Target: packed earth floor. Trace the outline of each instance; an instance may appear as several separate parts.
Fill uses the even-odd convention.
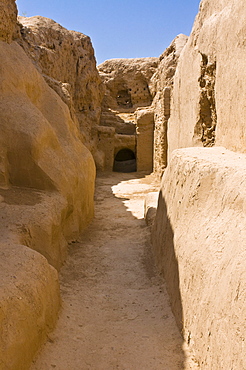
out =
[[[144,198],[148,192],[158,190],[158,185],[151,175],[138,174],[106,173],[97,176],[95,199],[95,218],[81,238],[70,244],[68,260],[60,274],[62,301],[62,308],[56,329],[50,334],[48,342],[41,350],[32,366],[32,370],[44,370],[48,369],[67,370],[168,370],[191,369],[181,336],[178,330],[170,308],[164,282],[155,269],[150,246],[150,231],[144,221]]]

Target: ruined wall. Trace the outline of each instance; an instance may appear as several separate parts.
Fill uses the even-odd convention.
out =
[[[114,158],[115,142],[115,128],[111,127],[99,126],[96,133],[98,137],[98,141],[97,162],[97,169],[100,170],[105,170],[112,171],[113,167]]]
[[[135,59],[116,59],[108,60],[98,66],[100,76],[105,86],[105,95],[103,101],[103,110],[107,110],[109,107],[111,110],[122,111],[133,111],[138,107],[142,107],[151,105],[153,98],[151,95],[149,86],[151,78],[158,65],[158,58],[137,58]]]
[[[13,369],[28,368],[33,356],[45,339],[47,334],[54,326],[60,304],[59,287],[57,272],[51,265],[59,268],[66,257],[68,241],[76,237],[88,224],[93,216],[93,205],[95,170],[94,162],[90,153],[82,143],[77,125],[72,119],[68,107],[54,90],[49,87],[20,45],[14,41],[20,37],[16,20],[17,11],[14,0],[0,1],[0,97],[0,213],[1,217],[0,232],[0,255],[1,261],[0,276],[0,367]]]
[[[165,172],[163,177],[156,218],[152,239],[157,262],[165,277],[172,307],[179,327],[199,369],[246,369],[246,363],[244,352],[246,329],[245,315],[246,293],[245,287],[246,281],[245,265],[246,257],[245,251],[246,235],[246,192],[246,155],[234,153],[222,148],[188,148],[174,151],[172,159]]]
[[[63,100],[69,107],[74,119],[78,120],[80,129],[83,136],[83,140],[94,156],[98,142],[93,134],[94,128],[99,124],[101,111],[101,103],[103,95],[102,83],[97,72],[94,51],[90,38],[84,34],[66,29],[52,20],[44,17],[37,16],[28,18],[22,17],[18,18],[21,23],[21,37],[19,41],[20,44],[39,70],[44,76],[47,83],[60,95]]]
[[[0,21],[1,19],[0,28],[0,40],[6,42],[11,42],[13,38],[17,37],[17,35],[19,31],[19,29],[16,22],[17,12],[15,1],[4,0],[0,0]]]
[[[158,58],[138,58],[136,59],[115,59],[109,60],[103,63],[98,67],[99,73],[105,88],[105,94],[103,99],[100,125],[113,128],[115,129],[114,144],[114,152],[111,150],[113,154],[112,162],[117,154],[122,149],[128,149],[132,151],[137,158],[137,170],[152,171],[153,155],[153,113],[149,114],[149,108],[152,102],[155,92],[151,90],[151,78],[156,70],[159,62]],[[105,149],[102,148],[102,152],[105,152],[105,157],[109,156],[105,140]],[[131,168],[136,168],[136,163],[133,163]],[[103,169],[113,169],[105,165]],[[139,108],[142,114],[136,112]],[[136,158],[132,158],[133,162]]]
[[[170,118],[168,122],[168,165],[164,173],[152,239],[157,262],[166,280],[172,307],[179,327],[198,367],[202,369],[222,368],[241,369],[246,367],[244,352],[246,330],[244,316],[246,300],[245,289],[245,241],[246,236],[245,191],[246,159],[245,154],[233,151],[245,152],[245,89],[244,82],[246,53],[245,44],[245,30],[246,8],[245,2],[240,0],[220,1],[203,0],[190,37],[181,53],[174,79]],[[222,144],[225,148],[216,146]]]
[[[246,152],[245,131],[246,108],[244,102],[245,88],[245,62],[246,58],[245,39],[245,17],[246,7],[245,2],[241,0],[219,1],[203,0],[200,5],[200,11],[196,19],[192,32],[180,58],[177,71],[174,78],[174,87],[170,121],[168,125],[168,136],[169,156],[173,149],[191,146],[205,146],[222,145],[231,150]]]
[[[1,83],[0,87],[1,99],[0,105],[1,127],[0,146],[5,154],[4,160],[5,166],[5,186],[14,186],[38,189],[36,190],[57,192],[62,196],[58,209],[62,211],[60,231],[65,238],[74,236],[87,225],[93,215],[93,194],[95,170],[93,160],[89,152],[80,141],[78,129],[70,116],[68,108],[54,91],[49,87],[28,58],[22,48],[16,43],[7,44],[2,42],[0,46],[1,74]],[[64,260],[65,254],[64,250],[60,251],[60,245],[55,240],[44,247],[54,249],[58,248],[56,258],[51,258],[51,254],[45,255],[53,265],[58,266]],[[61,233],[57,232],[57,236]],[[43,247],[39,246],[39,250]]]
[[[1,242],[0,247],[0,329],[0,368],[14,370],[29,369],[31,363],[34,355],[39,349],[41,345],[46,339],[47,334],[53,329],[55,325],[60,304],[59,284],[57,271],[51,267],[45,258],[40,254],[23,245],[15,244],[6,244]]]
[[[167,149],[168,145],[167,140],[167,127],[170,116],[170,112],[171,98],[173,86],[173,79],[176,69],[179,57],[182,50],[187,41],[188,37],[184,35],[178,35],[160,57],[159,64],[157,70],[152,77],[150,86],[151,86],[152,95],[154,95],[154,99],[152,105],[154,112],[154,152],[153,156],[154,172],[161,176],[167,164]]]
[[[154,112],[151,108],[147,109],[142,109],[138,108],[135,113],[136,118],[137,134],[137,144],[136,148],[137,148],[136,152],[137,162],[137,171],[145,171],[152,172],[153,168],[153,151],[154,129]]]

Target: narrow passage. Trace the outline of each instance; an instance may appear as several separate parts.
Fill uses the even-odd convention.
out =
[[[63,306],[57,327],[41,351],[31,370],[44,370],[48,369],[67,370],[170,370],[187,369],[182,339],[179,333],[168,302],[168,297],[162,280],[155,270],[149,245],[149,230],[143,218],[144,200],[146,194],[157,189],[152,177],[138,174],[109,173],[99,175],[97,179],[95,199],[95,219],[81,238],[70,245],[68,261],[60,273]]]

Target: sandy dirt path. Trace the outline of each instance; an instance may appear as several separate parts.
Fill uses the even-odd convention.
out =
[[[143,218],[144,198],[147,193],[157,189],[152,177],[136,174],[109,173],[98,176],[95,197],[95,219],[79,240],[71,244],[68,259],[60,274],[63,305],[57,327],[33,364],[32,370],[56,369],[61,370],[160,370],[175,370],[187,368],[182,340],[175,323],[168,301],[168,297],[162,280],[155,271],[149,244],[149,230]]]

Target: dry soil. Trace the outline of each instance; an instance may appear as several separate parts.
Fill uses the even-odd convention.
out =
[[[145,224],[143,212],[145,195],[150,191],[158,190],[158,186],[153,177],[140,174],[107,173],[98,176],[95,197],[95,219],[80,239],[71,243],[67,263],[62,269],[60,275],[63,306],[56,330],[51,334],[47,343],[42,349],[31,369],[34,370],[58,369],[57,370],[160,370],[190,369],[181,336],[178,330],[170,308],[164,282],[155,270],[149,242],[150,230]]]

